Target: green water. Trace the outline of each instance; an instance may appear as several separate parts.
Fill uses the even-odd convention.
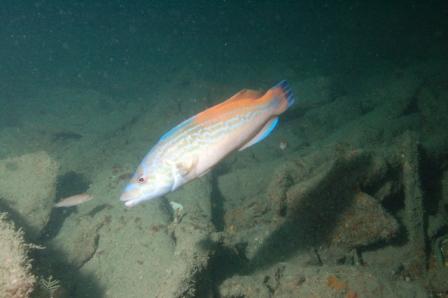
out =
[[[445,297],[448,293],[448,153],[448,75],[448,5],[443,1],[238,1],[3,1],[0,9],[0,209],[16,227],[24,230],[24,239],[45,249],[23,249],[32,265],[27,277],[35,282],[32,297],[272,297]],[[119,201],[120,193],[144,156],[163,134],[182,121],[246,88],[263,92],[285,78],[295,94],[296,103],[280,117],[280,123],[268,138],[244,151],[231,154],[206,175],[169,194],[129,209]],[[52,208],[54,203],[66,197],[88,192],[94,199],[69,208]],[[0,260],[0,297],[11,284],[9,279],[6,256]],[[182,209],[173,210],[169,202],[181,203]],[[50,276],[59,282],[50,289]],[[6,239],[0,226],[0,238]]]

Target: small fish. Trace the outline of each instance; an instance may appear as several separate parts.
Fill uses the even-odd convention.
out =
[[[291,89],[286,81],[282,81],[263,94],[253,90],[243,89],[227,100],[208,109],[184,121],[163,135],[142,161],[128,184],[125,188],[120,198],[128,208],[145,201],[159,197],[177,189],[182,185],[196,178],[204,175],[220,161],[232,152],[237,150],[241,151],[259,142],[269,135],[278,123],[278,116],[285,111],[295,102]]]
[[[79,194],[67,197],[62,199],[53,206],[57,208],[62,207],[70,207],[78,205],[85,202],[89,201],[93,199],[93,196],[90,195],[86,193],[81,193],[83,194]]]

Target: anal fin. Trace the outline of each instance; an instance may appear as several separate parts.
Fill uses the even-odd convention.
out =
[[[257,135],[248,142],[241,147],[238,151],[241,151],[263,140],[264,139],[271,133],[278,123],[279,119],[277,117],[268,121],[265,125],[257,134]]]

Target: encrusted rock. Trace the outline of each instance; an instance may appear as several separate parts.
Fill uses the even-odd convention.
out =
[[[298,271],[296,266],[291,264],[284,263],[265,270],[261,270],[251,275],[241,276],[237,275],[227,279],[218,287],[219,296],[224,298],[237,297],[366,297],[370,298],[385,297],[403,298],[408,297],[427,298],[425,291],[420,285],[401,281],[395,281],[387,276],[375,274],[361,267],[349,266],[334,266],[302,267]]]
[[[388,240],[395,236],[398,232],[399,226],[396,220],[384,210],[377,200],[365,193],[359,192],[354,195],[353,200],[348,208],[343,211],[338,220],[332,233],[330,241],[332,245],[341,246],[351,248],[368,245],[376,242],[380,240]]]
[[[99,235],[97,231],[100,225],[93,220],[88,216],[80,216],[82,217],[77,216],[72,216],[67,220],[65,222],[60,232],[55,238],[51,240],[49,247],[50,251],[53,250],[60,252],[64,255],[64,260],[75,267],[80,267],[93,256],[97,248]]]
[[[0,297],[5,298],[24,298],[29,297],[34,288],[36,280],[35,276],[31,272],[31,262],[27,255],[27,251],[28,247],[23,238],[23,233],[21,230],[17,231],[14,226],[8,221],[5,213],[0,213]]]
[[[36,239],[48,222],[53,205],[56,188],[56,178],[58,170],[58,164],[45,152],[41,151],[35,153],[27,154],[17,157],[8,158],[0,161],[0,207],[8,212],[12,220],[19,226],[24,229],[26,237],[30,239]]]

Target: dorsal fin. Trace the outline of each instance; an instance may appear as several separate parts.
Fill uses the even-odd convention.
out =
[[[247,106],[257,99],[261,97],[261,93],[254,90],[247,89],[243,89],[228,99],[206,110],[201,112],[194,117],[194,121],[197,123],[201,123],[205,121],[216,119],[220,118],[221,120],[225,119],[221,117],[229,117],[234,114],[231,112],[236,110],[243,106]],[[228,116],[221,116],[226,115]]]
[[[233,101],[245,99],[256,99],[258,98],[263,94],[259,92],[254,90],[248,89],[242,89],[224,102],[228,102]]]

